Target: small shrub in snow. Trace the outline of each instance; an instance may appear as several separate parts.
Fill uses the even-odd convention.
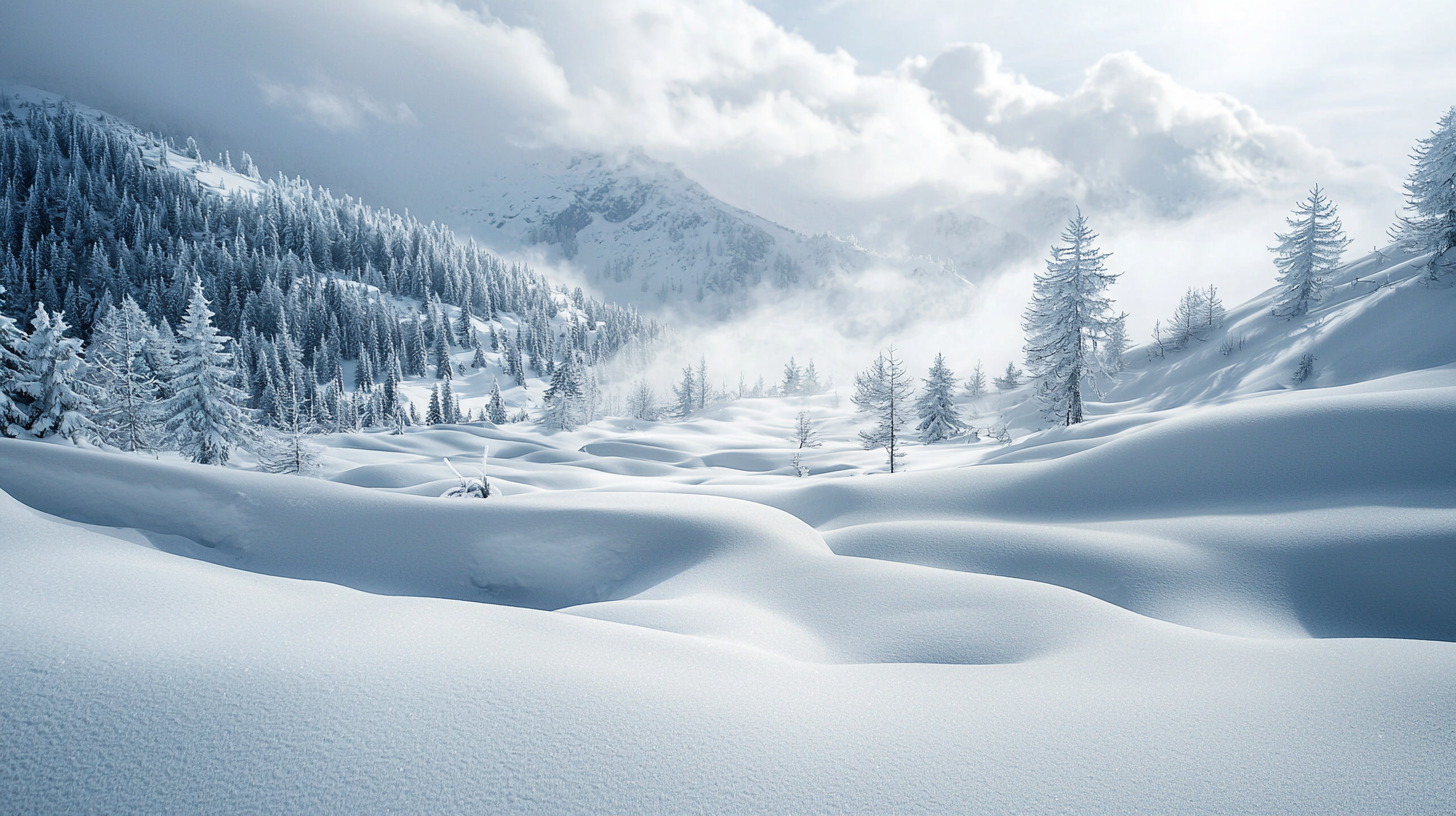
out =
[[[459,484],[447,490],[441,494],[441,498],[477,498],[482,499],[491,497],[491,488],[487,478],[488,446],[483,451],[479,478],[463,476],[450,462],[448,458],[444,459],[445,463],[459,480]]]
[[[1312,353],[1307,352],[1302,355],[1297,369],[1293,376],[1294,383],[1298,384],[1303,383],[1313,374],[1314,366],[1316,359]]]
[[[809,468],[803,464],[801,454],[796,452],[792,458],[792,465],[797,476],[803,478],[810,475]]]

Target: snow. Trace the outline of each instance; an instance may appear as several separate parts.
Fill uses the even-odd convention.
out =
[[[227,468],[36,441],[0,442],[0,813],[336,812],[1439,813],[1456,801],[1456,431],[1456,288],[1425,281],[1424,260],[1386,250],[1342,267],[1323,303],[1293,322],[1269,316],[1270,293],[1228,311],[1224,327],[1162,359],[1133,348],[1127,370],[1077,427],[1046,429],[1028,386],[958,403],[972,427],[1009,426],[1012,445],[964,436],[928,446],[907,439],[905,473],[888,474],[883,451],[863,451],[848,394],[733,400],[684,421],[600,420],[571,432],[482,423],[327,436],[320,479],[259,474],[242,454]],[[545,386],[510,384],[494,362],[451,383],[472,410],[498,378],[512,413]],[[438,499],[458,481],[443,459],[471,465],[488,444],[491,499]],[[797,451],[792,437],[803,409],[824,446]],[[1290,377],[1304,352],[1317,356],[1314,376],[1297,388]],[[433,380],[404,387],[418,403]]]

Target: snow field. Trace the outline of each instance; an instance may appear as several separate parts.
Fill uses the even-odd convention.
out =
[[[1136,363],[1081,427],[1043,431],[1025,388],[974,400],[978,426],[1007,421],[1018,441],[909,445],[906,474],[885,475],[883,453],[858,449],[848,398],[739,400],[683,422],[599,421],[574,432],[544,432],[534,424],[444,426],[328,436],[322,480],[287,477],[32,442],[0,443],[0,813],[335,812],[1438,813],[1456,801],[1456,467],[1456,342],[1442,320],[1456,293],[1420,284],[1419,260],[1393,259],[1391,286],[1345,281],[1307,320],[1277,323],[1257,301],[1229,311],[1228,328],[1179,353]],[[442,457],[469,469],[487,444],[498,495],[484,502],[436,499],[454,481]],[[826,444],[803,453],[813,476],[791,474],[793,418],[807,405]],[[1309,349],[1320,359],[1312,383],[1291,389],[1292,362]],[[1238,334],[1244,347],[1222,355],[1221,341]]]

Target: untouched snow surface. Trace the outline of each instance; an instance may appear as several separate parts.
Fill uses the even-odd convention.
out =
[[[1420,285],[1418,263],[1394,258],[1372,285],[1348,279],[1307,321],[1278,323],[1256,302],[1231,310],[1226,329],[1181,353],[1137,361],[1082,427],[1041,431],[1026,388],[962,403],[978,428],[1007,423],[1018,441],[1006,446],[970,437],[908,449],[909,473],[885,475],[882,454],[855,445],[856,417],[839,397],[738,400],[685,422],[598,421],[574,433],[547,433],[532,424],[450,426],[330,437],[322,479],[285,477],[36,442],[0,441],[0,813],[836,813],[1442,813],[1456,804],[1456,346],[1448,326],[1456,290]],[[469,460],[490,444],[493,499],[437,499],[454,481],[441,459]],[[806,407],[826,444],[803,453],[810,477],[793,476],[791,426]],[[1312,382],[1292,387],[1293,360],[1308,349],[1320,359]]]

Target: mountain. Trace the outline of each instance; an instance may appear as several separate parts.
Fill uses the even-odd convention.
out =
[[[237,171],[226,153],[216,163],[204,160],[190,139],[183,149],[117,119],[39,91],[20,89],[0,97],[0,309],[25,327],[33,314],[61,314],[85,341],[106,314],[130,300],[166,335],[183,321],[194,284],[200,284],[222,334],[235,339],[236,365],[260,417],[276,419],[281,394],[297,395],[310,417],[333,429],[351,426],[356,413],[365,426],[408,421],[405,378],[447,377],[458,353],[477,371],[472,396],[485,396],[487,372],[528,389],[528,370],[547,376],[561,363],[588,387],[591,368],[611,363],[623,352],[638,365],[665,328],[633,311],[568,290],[519,263],[509,263],[446,230],[316,188],[303,179],[263,179],[244,152]]]
[[[928,226],[916,223],[912,242],[885,232],[887,251],[871,250],[853,238],[825,234],[808,236],[721,201],[675,167],[636,151],[619,155],[571,154],[534,162],[473,187],[451,208],[479,239],[501,251],[536,248],[577,267],[593,291],[604,299],[633,304],[649,313],[680,316],[685,320],[715,319],[743,313],[763,300],[781,298],[785,292],[854,287],[859,277],[872,270],[899,275],[932,293],[960,289],[964,284],[957,267],[980,269],[1022,249],[1016,237],[972,216],[941,215]]]

